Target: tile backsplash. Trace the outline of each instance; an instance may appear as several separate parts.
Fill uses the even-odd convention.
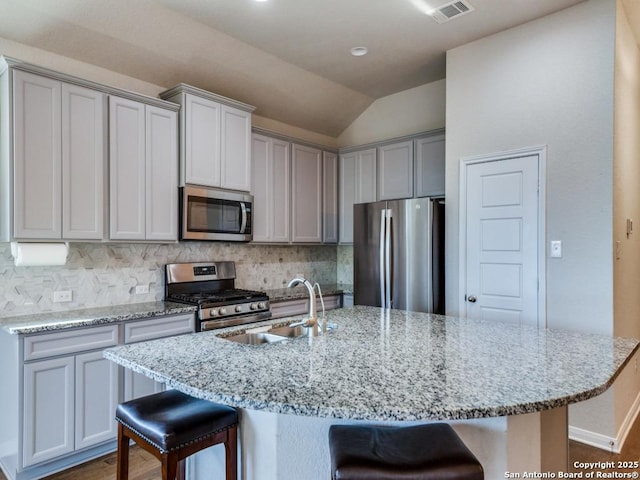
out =
[[[259,290],[286,287],[288,281],[296,275],[301,274],[315,282],[332,284],[337,282],[337,246],[280,246],[206,242],[181,242],[174,244],[108,244],[72,243],[66,265],[58,267],[15,267],[9,243],[0,243],[0,317],[74,309],[161,300],[164,295],[164,267],[166,263],[233,260],[236,265],[236,287]],[[72,290],[72,302],[52,303],[53,291]],[[149,285],[149,294],[135,294],[135,285]]]

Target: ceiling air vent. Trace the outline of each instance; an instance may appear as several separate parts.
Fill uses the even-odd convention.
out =
[[[439,24],[444,23],[468,13],[469,13],[475,9],[465,0],[457,0],[446,4],[430,12],[430,14]]]

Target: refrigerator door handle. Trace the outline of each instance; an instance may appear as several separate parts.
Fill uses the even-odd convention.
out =
[[[392,213],[391,209],[386,209],[385,230],[385,272],[386,294],[386,308],[392,308],[391,293],[392,286],[391,271],[391,235]]]
[[[379,277],[380,281],[380,291],[381,307],[386,309],[386,299],[385,276],[385,228],[386,224],[385,220],[386,216],[386,210],[382,208],[381,212],[381,216],[379,238],[379,261],[380,273]]]

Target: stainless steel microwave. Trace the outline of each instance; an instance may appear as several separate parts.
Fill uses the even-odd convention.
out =
[[[247,242],[252,240],[252,207],[253,197],[247,194],[194,186],[183,186],[180,193],[180,240],[240,241]]]

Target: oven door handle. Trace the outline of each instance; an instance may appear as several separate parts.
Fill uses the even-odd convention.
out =
[[[246,203],[244,202],[240,202],[241,212],[241,221],[240,232],[238,233],[244,234],[246,229],[247,223],[247,212]]]

